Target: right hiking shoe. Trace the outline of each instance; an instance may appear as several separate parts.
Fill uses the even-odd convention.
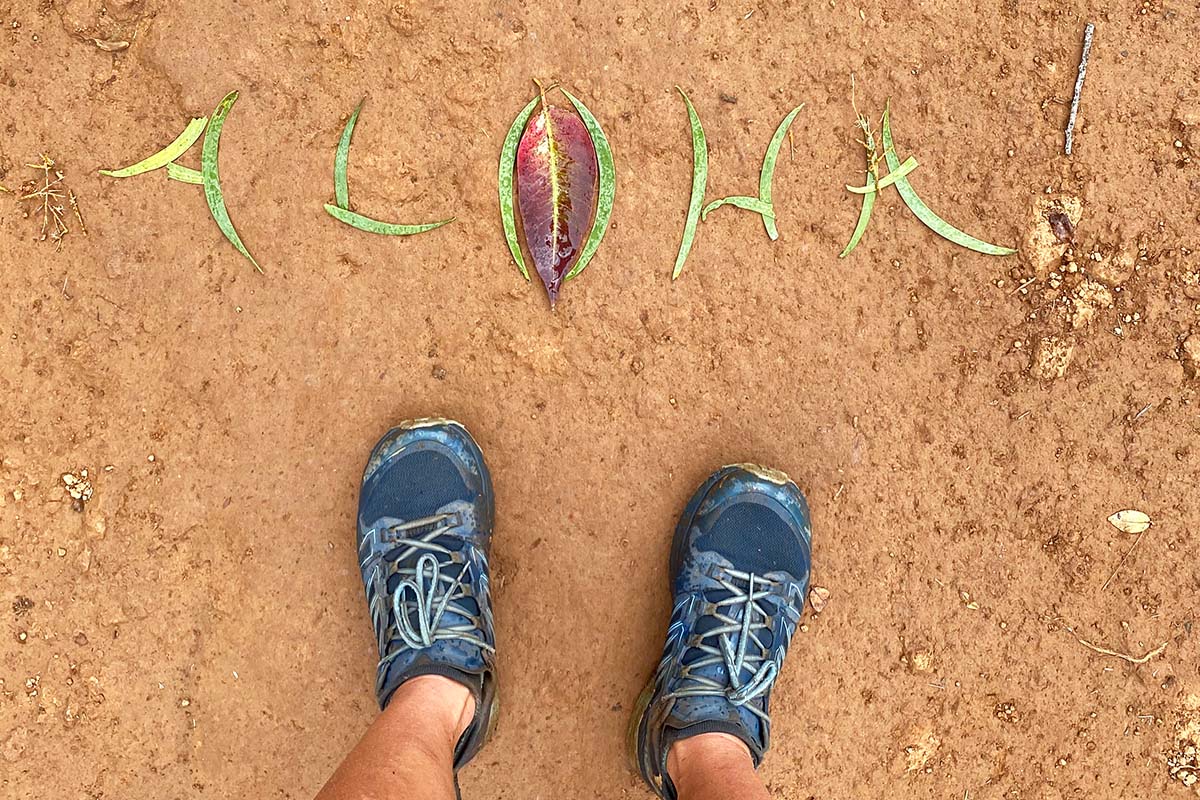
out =
[[[770,743],[769,697],[804,606],[811,565],[811,534],[808,504],[797,486],[783,473],[748,464],[722,467],[701,486],[686,507],[675,531],[670,563],[674,605],[662,658],[653,678],[638,701],[630,727],[630,745],[638,770],[646,782],[661,798],[676,800],[676,790],[666,770],[667,755],[674,742],[700,734],[718,732],[735,736],[747,745],[757,768]]]
[[[475,700],[476,715],[456,746],[454,765],[455,772],[475,755],[490,733],[496,712],[495,643],[489,585],[488,559],[494,514],[493,486],[479,447],[460,423],[441,419],[419,419],[401,423],[382,438],[371,453],[363,475],[358,514],[358,556],[371,619],[380,646],[376,690],[381,709],[403,682],[421,675],[440,675],[460,682],[470,690]]]

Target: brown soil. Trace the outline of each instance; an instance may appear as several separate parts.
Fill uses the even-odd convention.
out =
[[[1197,643],[1197,378],[1200,284],[1196,213],[1200,184],[1199,15],[1194,3],[909,3],[564,3],[501,2],[171,3],[160,0],[29,0],[0,5],[1,183],[18,187],[41,151],[56,159],[79,199],[91,236],[70,233],[59,253],[9,195],[0,195],[4,300],[0,305],[0,796],[19,798],[310,797],[372,718],[374,654],[351,543],[358,471],[378,433],[402,417],[437,412],[465,420],[488,453],[499,497],[495,559],[503,702],[498,736],[463,776],[466,797],[645,797],[625,763],[622,736],[631,704],[657,656],[669,603],[664,563],[674,518],[695,486],[716,464],[753,458],[788,470],[810,494],[816,526],[816,582],[832,595],[797,637],[774,700],[775,742],[762,773],[778,798],[1187,798],[1184,737],[1200,730],[1200,648]],[[496,162],[503,132],[531,91],[530,76],[560,80],[588,102],[611,136],[620,179],[614,223],[597,258],[550,314],[539,287],[521,281],[506,252],[495,207]],[[1058,252],[984,258],[934,238],[888,190],[859,252],[837,260],[858,211],[842,184],[862,182],[862,157],[848,101],[852,71],[864,111],[892,96],[898,146],[922,161],[912,180],[933,208],[980,237],[1047,248],[1035,200],[1081,204],[1071,273]],[[231,214],[267,272],[260,276],[219,236],[200,191],[155,174],[118,182],[95,174],[155,150],[234,87],[243,92],[225,130],[222,169]],[[675,82],[689,90],[711,139],[711,196],[751,193],[773,127],[793,104],[806,101],[775,179],[781,239],[771,244],[753,213],[725,208],[703,225],[682,279],[669,280],[690,184],[690,145]],[[362,212],[411,222],[458,214],[455,225],[405,241],[360,234],[327,218],[333,149],[347,112],[367,93],[351,162],[351,195]],[[1085,20],[1098,23],[1074,157],[1062,156],[1063,129]],[[1139,508],[1156,520],[1110,579],[1135,539],[1104,521],[1121,508]],[[60,475],[87,468],[95,494],[76,512]],[[1078,639],[1135,656],[1168,646],[1144,665],[1090,651]],[[124,52],[103,52],[91,39],[131,41]]]

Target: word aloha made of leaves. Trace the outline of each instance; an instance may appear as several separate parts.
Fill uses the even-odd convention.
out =
[[[609,142],[597,118],[580,99],[562,87],[539,85],[539,93],[522,108],[511,125],[501,148],[498,181],[500,218],[508,248],[521,274],[529,281],[525,252],[529,255],[553,307],[564,284],[581,273],[598,250],[611,219],[616,189],[614,160]],[[247,250],[232,223],[224,201],[218,169],[219,142],[224,123],[239,95],[236,91],[226,95],[211,116],[193,119],[173,142],[151,156],[120,170],[100,170],[103,176],[125,178],[164,168],[168,179],[202,186],[212,217],[223,234],[261,273],[261,267]],[[893,143],[888,106],[882,116],[882,143],[878,147],[868,120],[856,111],[856,125],[862,130],[867,158],[866,185],[846,189],[863,198],[858,223],[840,257],[847,257],[861,241],[869,222],[879,191],[893,185],[910,211],[927,227],[953,243],[988,255],[1011,255],[1015,249],[990,244],[957,229],[935,213],[920,199],[907,177],[919,164],[913,156],[900,163]],[[693,155],[693,171],[690,198],[672,278],[678,279],[694,242],[699,223],[723,205],[758,213],[770,240],[778,239],[777,217],[772,196],[772,184],[780,149],[804,103],[792,109],[779,124],[766,149],[757,195],[734,195],[705,202],[708,176],[708,143],[697,111],[684,91],[676,86],[687,110]],[[339,138],[334,161],[334,203],[323,205],[328,215],[356,229],[380,235],[407,236],[431,231],[454,221],[454,216],[436,222],[412,224],[384,222],[351,210],[347,174],[351,139],[365,99],[354,109]],[[176,163],[203,134],[200,171]],[[572,107],[550,105],[546,93],[558,88]],[[879,161],[885,161],[890,174],[879,176]]]

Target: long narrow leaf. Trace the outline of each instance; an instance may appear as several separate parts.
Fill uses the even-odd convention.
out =
[[[755,197],[743,196],[730,196],[713,201],[705,206],[701,213],[701,219],[706,221],[710,212],[724,205],[730,205],[758,213],[766,220],[771,221],[775,220],[775,213],[771,204]]]
[[[354,129],[365,99],[364,97],[355,109],[344,128],[336,151],[334,168],[335,188],[335,199],[338,206],[343,209],[349,209],[348,174],[348,164],[349,150]]]
[[[863,236],[868,226],[877,196],[877,192],[871,191],[863,196],[861,209],[857,224],[848,243],[838,257],[845,258],[856,248]],[[867,173],[868,184],[875,178],[875,173],[868,168]]]
[[[115,170],[99,170],[100,174],[110,177],[119,178],[130,177],[164,167],[187,151],[199,138],[204,131],[209,119],[208,117],[193,118],[185,128],[173,142],[161,150],[145,159],[127,167]]]
[[[802,103],[788,114],[780,124],[774,134],[767,150],[760,176],[759,199],[769,205],[773,205],[772,194],[772,185],[778,154],[783,141],[791,125],[799,111],[803,109],[806,104]],[[763,222],[770,239],[774,241],[779,237],[774,214],[768,217],[764,213]]]
[[[612,213],[616,189],[614,160],[609,142],[598,121],[586,106],[565,88],[561,90],[573,105],[583,121],[591,138],[596,153],[598,166],[598,185],[599,189],[596,214],[591,231],[578,260],[575,265],[565,277],[564,282],[581,273],[597,250],[607,230]]]
[[[671,279],[676,280],[682,272],[683,266],[693,244],[706,190],[708,171],[708,155],[706,137],[699,118],[692,104],[684,91],[676,86],[685,103],[688,111],[693,150],[693,179],[689,207],[680,248]]]
[[[190,184],[203,185],[203,177],[201,172],[175,163],[170,163],[166,165],[166,171],[168,179]]]
[[[226,118],[238,97],[238,91],[232,91],[224,98],[213,113],[205,133],[202,149],[201,169],[206,199],[213,217],[221,231],[240,253],[248,259],[261,274],[262,269],[245,247],[230,218],[224,200],[220,184],[218,159],[220,137]]]
[[[422,224],[401,224],[384,222],[367,217],[331,204],[325,204],[324,208],[334,218],[359,230],[382,235],[393,236],[402,236],[413,235],[433,230],[454,221],[454,217],[441,221]]]
[[[980,253],[1000,256],[1016,254],[1016,249],[991,244],[976,238],[956,228],[936,214],[922,201],[906,178],[901,177],[894,183],[906,205],[922,223],[939,235],[954,243]],[[890,102],[885,108],[882,123],[882,136],[884,152],[890,172],[898,171],[900,164],[894,148],[890,124]]]
[[[503,144],[500,158],[498,182],[499,188],[499,204],[503,229],[508,247],[522,275],[526,280],[530,280],[521,250],[516,227],[513,191],[517,150],[522,134],[534,110],[540,101],[540,97],[535,97],[518,114],[510,127]]]
[[[858,194],[870,194],[892,185],[915,170],[919,164],[914,156],[909,156],[900,166],[898,170],[880,179],[873,185],[869,184],[861,187],[854,187],[847,185],[847,191]]]

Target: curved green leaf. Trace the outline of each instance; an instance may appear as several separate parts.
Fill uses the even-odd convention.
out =
[[[127,167],[115,170],[99,170],[100,174],[110,177],[119,178],[130,177],[164,167],[187,151],[199,138],[204,131],[209,119],[208,117],[193,118],[185,128],[173,142],[161,150],[145,159]]]
[[[166,165],[166,171],[168,179],[190,184],[203,185],[203,177],[201,172],[172,162]]]
[[[324,208],[334,218],[357,229],[372,233],[390,236],[402,236],[413,235],[433,230],[454,221],[454,217],[437,222],[421,224],[398,224],[379,221],[331,204],[325,204]]]
[[[678,278],[692,246],[700,217],[707,183],[708,167],[708,157],[706,137],[699,118],[690,100],[680,87],[676,86],[686,105],[689,118],[693,149],[693,176],[691,194],[682,241],[672,275],[673,280]]]
[[[349,209],[348,182],[348,164],[349,150],[354,129],[365,99],[364,97],[355,109],[343,130],[335,156],[334,174],[335,182],[335,197],[337,205],[343,209]]]
[[[857,247],[868,226],[877,196],[876,192],[872,191],[864,194],[860,214],[856,226],[848,243],[838,257],[845,258]],[[875,173],[868,168],[867,173],[868,183],[874,179]]]
[[[774,221],[775,213],[771,204],[754,197],[744,196],[730,196],[713,201],[703,208],[701,215],[701,220],[706,220],[709,213],[719,207],[726,205],[730,205],[759,213],[765,220]]]
[[[598,185],[599,189],[596,215],[591,230],[576,264],[564,278],[564,282],[581,273],[598,248],[607,230],[612,213],[616,189],[614,160],[609,142],[598,121],[586,106],[565,88],[561,91],[575,107],[589,133],[596,153],[598,166]]]
[[[858,187],[846,186],[847,190],[856,194],[870,194],[892,185],[915,170],[919,164],[914,156],[909,156],[900,166],[898,170],[880,179],[876,183]]]
[[[974,237],[956,228],[933,212],[919,197],[907,179],[903,177],[897,179],[895,185],[906,205],[922,223],[939,235],[954,243],[980,253],[1000,256],[1016,254],[1017,249],[990,244]],[[890,102],[885,108],[882,123],[882,136],[884,152],[890,172],[895,172],[899,167],[899,161],[894,149],[890,125]]]
[[[801,103],[788,114],[780,124],[774,134],[767,150],[760,176],[759,199],[765,203],[772,204],[772,183],[778,155],[782,142],[797,114],[804,108],[805,104]],[[778,232],[773,214],[769,217],[764,214],[763,221],[767,232],[771,240],[777,240]]]
[[[536,96],[520,111],[510,127],[502,146],[499,168],[499,202],[503,229],[508,247],[523,277],[528,281],[530,280],[521,250],[516,228],[513,190],[517,147],[524,129],[541,98]]]
[[[249,260],[261,274],[262,269],[243,244],[229,216],[224,200],[220,184],[218,158],[220,137],[226,118],[238,97],[238,91],[232,91],[224,98],[213,113],[205,133],[202,150],[201,171],[206,199],[213,217],[222,232],[241,254]]]

